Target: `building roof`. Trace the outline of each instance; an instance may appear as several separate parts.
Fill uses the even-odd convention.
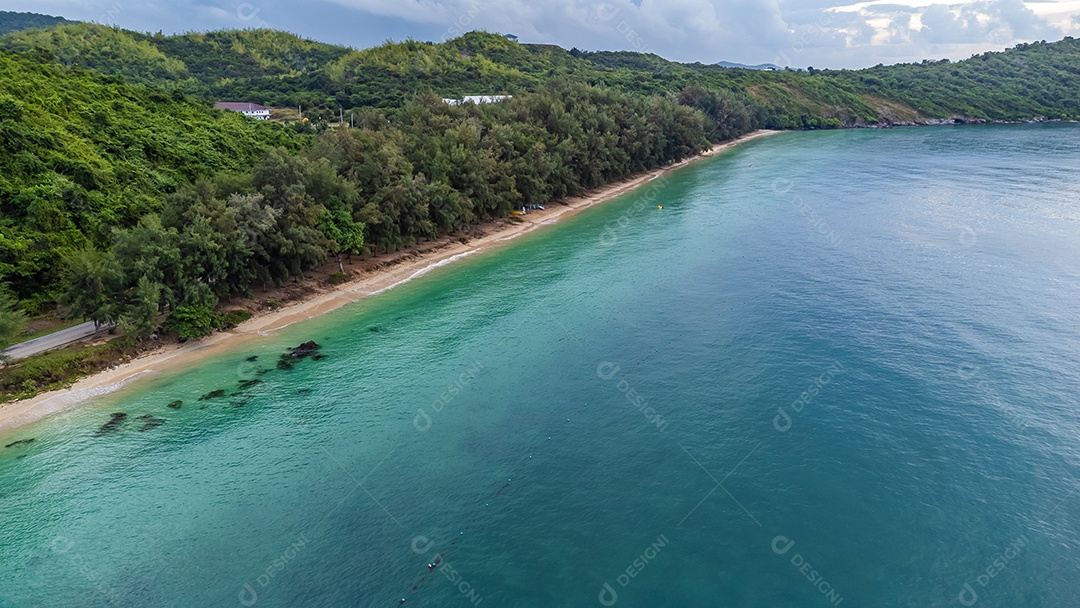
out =
[[[259,104],[245,102],[219,102],[215,104],[215,108],[220,109],[241,112],[267,111],[270,109]]]
[[[468,103],[481,104],[501,102],[512,98],[512,95],[473,95],[471,96],[466,96],[461,99],[450,99],[444,98],[443,101],[449,105],[462,105]]]

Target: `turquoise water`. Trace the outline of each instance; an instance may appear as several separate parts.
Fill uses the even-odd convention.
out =
[[[1080,574],[1080,219],[1080,127],[1062,125],[791,133],[756,141],[549,228],[181,373],[155,377],[3,439],[36,441],[0,450],[0,606],[659,606],[792,607],[1075,606]],[[314,339],[326,358],[299,360],[291,371],[274,367],[284,348]],[[129,414],[114,433],[96,435],[113,411]],[[145,414],[165,420],[146,431]],[[199,401],[217,388],[227,396]]]

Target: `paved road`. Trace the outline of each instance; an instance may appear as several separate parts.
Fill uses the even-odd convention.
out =
[[[13,359],[22,359],[46,351],[62,347],[72,343],[107,331],[107,327],[95,328],[94,322],[87,322],[15,345],[5,350],[4,354]]]

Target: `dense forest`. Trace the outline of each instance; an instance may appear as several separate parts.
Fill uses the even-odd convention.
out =
[[[296,150],[305,145],[305,137],[276,124],[257,123],[235,114],[222,113],[186,99],[182,94],[127,85],[119,78],[61,66],[24,55],[0,52],[0,283],[11,289],[27,310],[34,312],[56,300],[53,288],[58,282],[64,257],[86,246],[108,248],[114,228],[133,225],[144,214],[161,209],[162,196],[199,177],[225,171],[240,171],[257,162],[271,145]]]
[[[759,71],[669,62],[657,56],[626,52],[586,52],[516,42],[478,31],[441,44],[408,41],[357,51],[263,29],[178,35],[144,34],[91,24],[64,24],[0,36],[0,102],[0,341],[22,312],[35,315],[58,305],[68,315],[119,324],[134,336],[152,332],[167,314],[165,327],[189,338],[228,323],[214,311],[220,299],[297,277],[329,259],[391,251],[538,203],[544,203],[678,160],[757,128],[823,128],[956,118],[966,121],[1080,116],[1080,40],[1030,44],[957,62],[926,62],[853,71]],[[215,99],[252,101],[277,106],[304,105],[308,123],[262,123],[210,108]],[[449,107],[441,97],[512,93],[510,102]],[[355,128],[331,127],[328,118],[343,110],[355,117]]]
[[[249,171],[199,179],[166,196],[160,211],[144,215],[134,227],[114,230],[110,248],[84,247],[68,257],[57,294],[73,314],[101,322],[117,322],[128,331],[142,335],[155,329],[159,313],[171,312],[165,326],[186,338],[205,334],[221,323],[213,311],[220,298],[299,276],[331,255],[339,256],[392,250],[488,219],[505,216],[513,209],[558,198],[684,158],[710,146],[709,137],[723,136],[714,128],[723,117],[727,135],[755,128],[755,118],[743,109],[737,120],[714,113],[733,100],[702,90],[688,89],[678,100],[637,96],[562,80],[500,105],[452,107],[430,94],[406,103],[392,124],[377,109],[364,113],[363,127],[327,131],[299,155],[274,147]]]
[[[27,29],[42,28],[64,24],[77,23],[63,18],[35,13],[23,12],[0,11],[0,35]]]
[[[359,108],[357,128],[316,130],[299,122],[290,128],[213,110],[178,90],[126,84],[124,78],[62,64],[38,49],[0,53],[0,163],[0,277],[28,313],[39,312],[59,301],[68,314],[105,323],[116,323],[137,336],[153,331],[162,314],[170,314],[166,326],[189,338],[222,323],[213,310],[221,297],[248,293],[251,286],[278,284],[324,262],[328,255],[378,254],[509,213],[514,208],[553,200],[695,154],[716,141],[732,138],[762,125],[765,109],[744,95],[689,87],[678,96],[642,96],[559,78],[503,104],[452,107],[433,94],[418,93],[391,113],[374,108]]]
[[[556,77],[641,95],[670,95],[690,86],[748,94],[769,109],[768,125],[777,128],[816,128],[957,118],[968,120],[1021,120],[1041,117],[1080,116],[1079,82],[1080,41],[1070,38],[1054,43],[1023,44],[1003,52],[984,53],[961,62],[933,61],[856,70],[762,71],[670,62],[655,55],[630,52],[588,52],[545,45],[518,44],[498,35],[474,32],[441,44],[407,41],[360,50],[324,44],[271,30],[226,31],[177,35],[145,34],[92,24],[71,24],[20,32],[0,37],[0,46],[19,52],[37,52],[58,62],[123,76],[127,82],[176,89],[203,100],[248,100],[274,106],[301,106],[328,118],[342,108],[378,107],[393,112],[418,93],[434,93],[444,97],[536,91]]]

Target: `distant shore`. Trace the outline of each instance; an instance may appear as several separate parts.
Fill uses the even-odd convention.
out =
[[[95,397],[109,393],[146,376],[190,366],[203,358],[235,349],[251,340],[302,321],[323,315],[351,303],[402,284],[458,259],[480,252],[629,192],[666,174],[751,140],[779,133],[771,130],[759,130],[732,141],[716,145],[710,150],[672,165],[651,171],[594,190],[584,194],[516,218],[521,222],[498,220],[487,227],[491,229],[480,238],[464,242],[444,238],[434,246],[429,246],[389,268],[375,270],[352,281],[327,290],[318,290],[296,302],[277,310],[260,312],[233,330],[214,334],[197,342],[168,346],[119,366],[81,379],[67,389],[50,391],[25,400],[0,404],[0,437],[18,428],[43,419],[53,414],[69,410]]]

